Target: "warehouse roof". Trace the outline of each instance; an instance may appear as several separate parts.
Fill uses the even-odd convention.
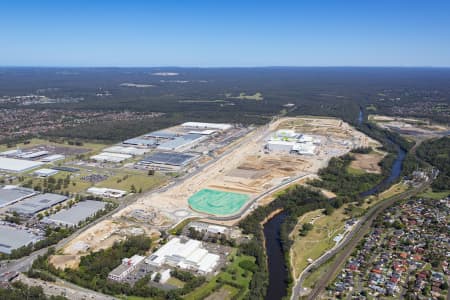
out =
[[[75,226],[79,224],[79,222],[83,221],[92,216],[97,212],[101,210],[106,206],[106,202],[89,200],[85,200],[78,203],[68,209],[64,209],[50,216],[43,219],[43,222],[50,223],[54,223],[69,226]]]
[[[22,247],[35,242],[42,238],[32,233],[27,230],[16,227],[8,226],[4,225],[0,225],[0,252],[10,254],[12,250]]]
[[[2,170],[14,172],[21,172],[26,171],[40,166],[44,163],[41,162],[31,161],[19,159],[0,157],[0,170]]]
[[[34,190],[26,188],[18,187],[10,187],[8,188],[4,188],[0,189],[0,207],[3,207],[14,203],[27,197],[29,197],[35,194],[36,193]]]
[[[187,135],[180,136],[172,140],[163,143],[157,147],[158,149],[171,150],[175,150],[191,144],[197,140],[200,140],[205,138],[203,135],[199,134],[185,134]]]
[[[132,155],[127,154],[115,153],[105,152],[103,152],[97,155],[91,156],[91,159],[98,161],[118,162],[121,162],[127,159],[132,158]]]
[[[45,177],[51,176],[56,174],[60,171],[53,169],[52,169],[45,168],[41,169],[34,171],[34,173],[36,176]]]
[[[155,152],[148,156],[143,159],[142,162],[146,163],[163,164],[179,166],[181,166],[185,165],[193,159],[195,158],[195,156],[187,154],[174,153],[162,152]]]
[[[176,135],[178,134],[174,133],[165,131],[156,131],[145,134],[144,136],[148,137],[161,138],[172,139],[178,136]]]
[[[104,149],[105,152],[116,153],[126,154],[135,155],[142,155],[149,151],[148,149],[144,149],[140,148],[125,146],[112,146]]]
[[[49,208],[53,206],[66,200],[67,198],[66,196],[55,194],[46,193],[44,194],[40,194],[27,198],[22,201],[15,204],[11,206],[10,210],[22,214],[28,215],[32,215]]]
[[[212,123],[194,122],[186,122],[180,125],[183,127],[195,128],[212,129],[227,130],[233,127],[232,126],[231,124],[216,123]]]
[[[123,144],[135,145],[146,146],[153,146],[157,144],[157,141],[154,139],[135,138],[134,138],[133,138],[123,141]]]
[[[19,155],[19,157],[27,159],[30,159],[40,157],[48,154],[50,152],[46,151],[29,151],[31,152],[26,152]]]
[[[40,159],[40,161],[45,162],[51,162],[63,159],[66,157],[64,155],[56,154],[53,155],[50,155]]]

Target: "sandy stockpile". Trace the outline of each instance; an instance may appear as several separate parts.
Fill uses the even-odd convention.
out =
[[[334,193],[330,191],[325,189],[322,189],[320,190],[321,192],[326,198],[331,199],[336,197],[337,195]]]
[[[165,191],[144,196],[128,207],[118,213],[113,217],[117,217],[138,207],[151,207],[162,210],[174,210],[188,208],[187,201],[189,197],[203,188],[205,188],[231,171],[244,162],[247,157],[248,153],[256,153],[262,151],[262,144],[257,142],[259,132],[252,132],[246,138],[247,141],[230,153],[222,157],[215,163],[207,167],[200,172],[185,180]]]
[[[63,270],[67,268],[69,268],[73,269],[77,268],[80,262],[81,256],[82,255],[54,255],[50,257],[49,261],[55,268]]]
[[[368,173],[382,174],[381,173],[381,168],[378,164],[383,158],[385,156],[379,153],[371,153],[369,154],[353,154],[353,157],[356,159],[351,162],[350,167],[357,169],[363,170]]]
[[[77,267],[81,257],[91,252],[95,252],[100,250],[109,248],[117,241],[124,240],[127,236],[143,234],[155,237],[160,233],[142,226],[138,227],[123,221],[119,222],[112,220],[105,220],[101,222],[83,232],[67,244],[62,250],[62,254],[53,255],[50,259],[51,263],[56,267],[62,269],[66,267],[73,268]]]
[[[281,179],[294,176],[303,172],[313,173],[327,164],[329,157],[323,154],[316,157],[303,157],[286,154],[263,154],[264,137],[277,128],[290,128],[297,126],[312,128],[323,128],[323,135],[329,130],[328,135],[333,137],[348,138],[367,138],[362,134],[355,130],[345,122],[335,119],[322,118],[318,119],[310,118],[284,118],[272,123],[268,126],[264,126],[246,136],[240,146],[200,172],[164,192],[151,194],[143,197],[134,204],[118,213],[115,217],[128,213],[137,207],[151,207],[166,211],[189,208],[187,201],[189,197],[203,188],[210,188],[256,195],[277,183],[275,179]]]
[[[79,244],[80,241],[85,244],[85,247],[92,251],[96,251],[107,248],[111,245],[116,241],[121,239],[122,237],[115,235],[123,226],[116,223],[111,220],[105,220],[90,228],[83,232],[78,236],[66,245],[64,249],[64,254],[71,255],[75,255],[86,251],[79,251],[83,248]]]
[[[250,155],[246,157],[245,162],[229,172],[226,176],[222,176],[210,183],[209,187],[221,190],[236,192],[248,193],[256,196],[257,195],[281,182],[285,178],[295,176],[300,174],[307,170],[312,165],[299,156],[295,156],[284,154],[266,154],[262,153],[259,155]]]
[[[331,118],[300,117],[296,118],[288,118],[280,120],[280,121],[276,128],[279,129],[291,129],[299,133],[327,136],[332,136],[333,138],[348,139],[355,139],[359,140],[361,146],[367,147],[371,144],[376,145],[380,145],[377,141],[370,138],[361,132],[358,131],[347,123],[339,119]]]

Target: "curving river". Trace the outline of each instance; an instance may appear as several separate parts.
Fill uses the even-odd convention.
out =
[[[287,290],[288,286],[287,282],[288,276],[288,269],[285,262],[284,255],[281,244],[280,233],[281,224],[283,223],[286,217],[286,212],[282,212],[276,215],[265,224],[263,229],[266,243],[265,242],[266,251],[268,258],[269,280],[269,284],[265,300],[277,300],[282,298],[287,295]],[[369,190],[361,193],[360,196],[365,197],[377,193],[398,179],[401,173],[404,159],[406,155],[406,151],[397,145],[398,152],[390,173],[390,175],[377,185]],[[361,109],[357,120],[361,123],[363,119],[363,113]]]

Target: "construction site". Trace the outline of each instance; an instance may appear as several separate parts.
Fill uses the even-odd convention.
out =
[[[341,120],[330,118],[298,117],[278,119],[265,126],[256,128],[244,136],[233,140],[218,150],[219,155],[195,170],[173,180],[161,188],[142,194],[137,200],[116,213],[112,217],[93,226],[72,240],[62,251],[62,255],[55,256],[51,262],[60,267],[76,266],[80,256],[92,251],[109,247],[117,240],[121,239],[139,229],[156,236],[160,230],[169,228],[185,219],[194,217],[206,219],[213,223],[233,225],[258,205],[271,201],[271,194],[293,183],[306,183],[307,179],[316,177],[318,170],[326,166],[330,158],[342,155],[357,147],[379,147],[378,142],[374,141]],[[280,130],[296,133],[294,143],[312,143],[314,147],[313,154],[300,154],[289,148],[272,151],[267,149],[267,145]]]

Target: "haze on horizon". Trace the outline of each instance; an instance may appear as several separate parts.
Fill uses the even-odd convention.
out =
[[[173,0],[135,1],[58,1],[52,0],[34,1],[0,1],[0,66],[161,66],[202,67],[297,66],[418,66],[450,67],[450,1],[445,1],[329,1],[203,1],[177,1]]]

